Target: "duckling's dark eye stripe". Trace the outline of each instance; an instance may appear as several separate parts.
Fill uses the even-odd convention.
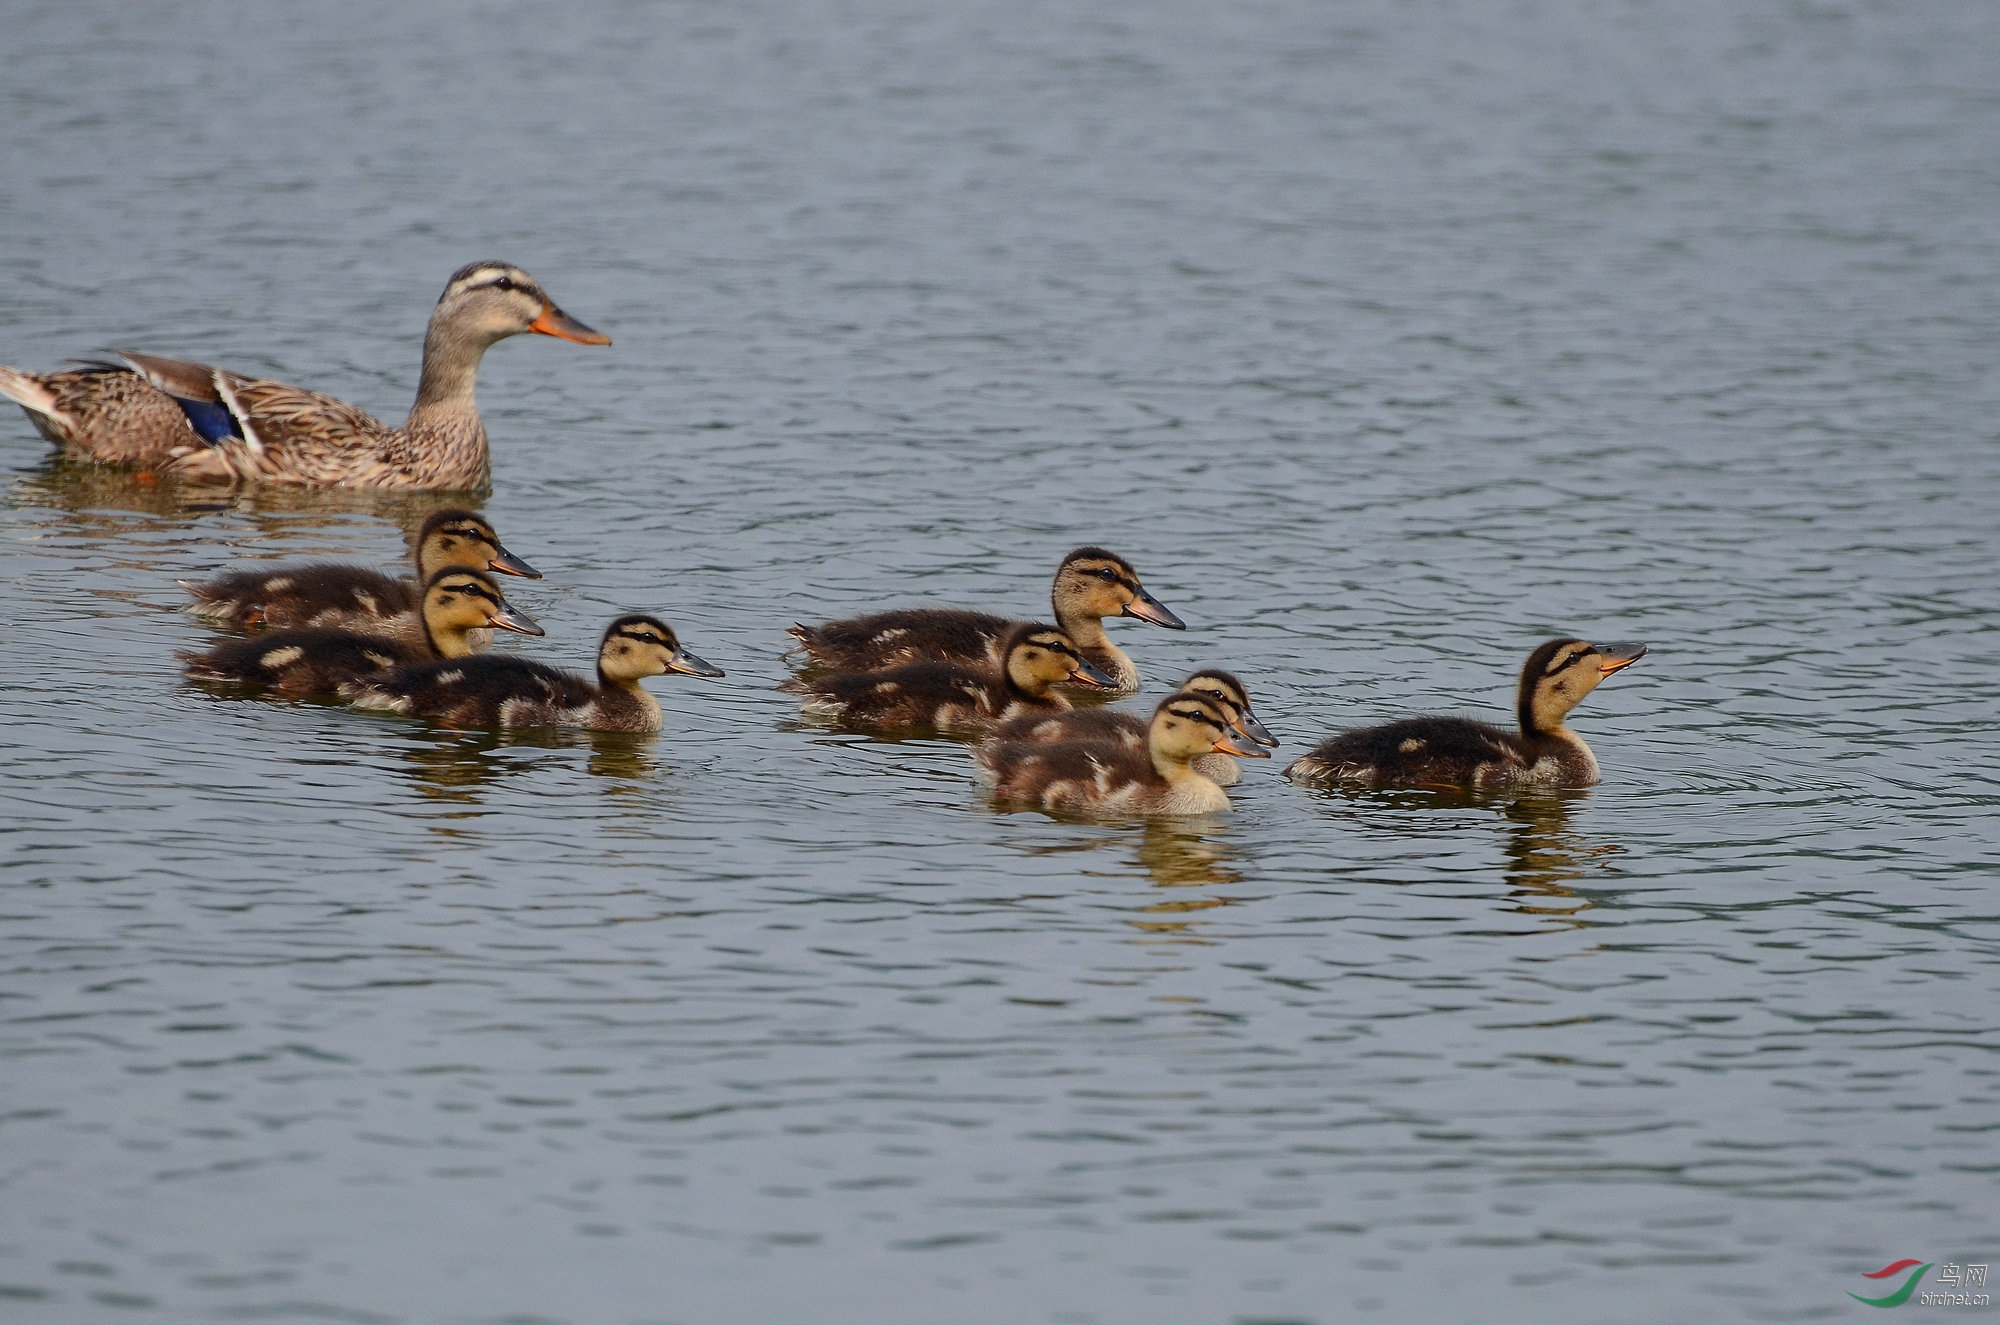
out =
[[[1590,650],[1577,650],[1565,656],[1560,662],[1552,662],[1545,670],[1545,676],[1552,676],[1573,664],[1586,655]]]
[[[487,600],[497,606],[501,604],[500,596],[476,581],[452,582],[448,581],[442,587],[447,590],[460,592]]]
[[[1189,721],[1196,722],[1218,728],[1222,725],[1215,720],[1213,716],[1198,710],[1170,709],[1171,714]]]

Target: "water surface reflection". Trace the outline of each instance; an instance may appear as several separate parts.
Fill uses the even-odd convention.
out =
[[[400,759],[415,788],[427,799],[478,804],[504,783],[536,772],[545,761],[523,755],[529,751],[590,752],[581,768],[594,777],[628,781],[644,781],[659,774],[658,735],[574,730],[464,731],[426,727],[410,734]]]

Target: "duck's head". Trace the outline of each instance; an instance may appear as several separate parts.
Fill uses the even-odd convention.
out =
[[[1573,638],[1558,638],[1542,644],[1530,655],[1520,678],[1517,701],[1518,717],[1524,733],[1560,731],[1568,713],[1608,675],[1636,662],[1648,651],[1643,643],[1596,644]]]
[[[516,334],[535,332],[589,345],[610,345],[610,338],[569,316],[556,306],[531,275],[511,264],[490,261],[470,263],[452,275],[432,316],[432,328],[449,327],[457,336],[486,345]]]
[[[1034,696],[1046,695],[1053,686],[1066,682],[1104,689],[1115,689],[1118,683],[1084,658],[1073,641],[1065,632],[1054,626],[1033,624],[1017,627],[1007,639],[1004,658],[1007,677],[1020,689]]]
[[[497,628],[535,636],[544,635],[543,629],[532,619],[510,607],[491,576],[483,570],[461,565],[447,567],[433,574],[426,583],[423,604],[423,623],[432,643],[441,656],[462,656],[471,650],[464,637],[471,630]]]
[[[1054,610],[1059,620],[1130,616],[1172,629],[1185,629],[1185,623],[1144,589],[1135,570],[1125,559],[1100,547],[1081,547],[1067,555],[1056,574],[1052,595]]]
[[[720,677],[726,674],[682,647],[674,631],[662,621],[647,615],[636,614],[619,617],[609,625],[602,640],[599,655],[599,672],[606,681],[629,685],[645,677],[673,672],[704,677]]]
[[[1206,668],[1191,675],[1183,683],[1179,690],[1206,695],[1212,698],[1230,714],[1232,728],[1260,746],[1275,747],[1280,744],[1252,712],[1247,692],[1240,680],[1232,674],[1219,668]]]
[[[1211,694],[1185,690],[1168,697],[1155,711],[1149,729],[1149,745],[1155,756],[1180,764],[1210,753],[1221,753],[1253,758],[1269,758],[1267,750],[1233,730],[1231,706]]]
[[[426,581],[438,570],[448,566],[471,566],[505,574],[540,579],[542,574],[501,546],[493,526],[479,514],[463,509],[449,509],[436,512],[424,522],[417,539],[417,561],[421,577]]]

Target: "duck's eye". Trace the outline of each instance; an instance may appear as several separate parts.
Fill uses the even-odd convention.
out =
[[[496,279],[492,284],[493,288],[504,291],[511,291],[517,287],[510,277],[503,276]]]
[[[1115,583],[1117,579],[1116,573],[1107,568],[1093,572],[1096,576],[1105,582],[1110,583]]]

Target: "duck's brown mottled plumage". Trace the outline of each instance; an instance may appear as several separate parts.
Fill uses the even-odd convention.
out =
[[[1002,669],[977,664],[925,661],[866,671],[794,679],[781,685],[781,690],[804,697],[804,712],[868,728],[977,732],[1022,713],[1047,713],[1068,710],[1069,702],[1053,688],[1068,680],[1108,688],[1111,679],[1088,663],[1065,633],[1052,626],[1025,623],[1010,629],[1005,639]]]
[[[425,520],[412,546],[417,577],[400,580],[366,567],[341,563],[315,563],[231,572],[202,583],[183,583],[195,600],[188,610],[199,619],[234,629],[312,627],[363,631],[420,645],[424,637],[420,613],[421,586],[441,568],[461,564],[500,573],[540,578],[539,573],[503,548],[490,523],[474,512],[457,508],[438,511]],[[476,647],[485,647],[484,632],[472,639]]]
[[[143,466],[198,482],[263,482],[327,486],[448,490],[482,489],[490,474],[487,438],[473,398],[477,367],[487,348],[507,336],[531,331],[594,345],[609,341],[559,310],[528,274],[508,263],[471,263],[452,276],[429,323],[417,400],[403,426],[393,428],[347,402],[275,381],[251,378],[205,364],[121,351],[126,367],[93,364],[80,372],[41,377],[0,369],[0,392],[22,404],[43,434],[79,459]],[[202,429],[189,425],[196,414],[209,421]],[[183,415],[176,427],[169,411]]]
[[[141,467],[168,465],[177,452],[185,453],[204,444],[174,400],[124,364],[90,362],[73,369],[38,375],[0,366],[0,394],[19,404],[40,433],[69,456],[110,465]]]
[[[542,633],[532,620],[510,610],[489,574],[469,567],[449,567],[437,573],[426,586],[422,617],[424,637],[418,644],[364,632],[324,629],[279,630],[247,638],[224,640],[205,651],[178,653],[190,679],[258,687],[285,698],[335,695],[345,683],[437,659],[463,658],[471,653],[470,633],[497,627],[532,634]]]
[[[660,731],[664,719],[658,702],[638,684],[640,678],[671,672],[716,677],[724,674],[681,647],[673,630],[655,617],[634,614],[618,618],[607,629],[600,645],[596,685],[583,677],[527,659],[487,655],[419,665],[346,685],[342,692],[363,708],[426,717],[448,726],[516,728],[561,727],[640,733]]]
[[[1043,743],[1028,741],[989,741],[976,751],[976,762],[998,801],[1050,811],[1123,815],[1199,814],[1229,809],[1230,801],[1220,786],[1197,769],[1196,760],[1213,753],[1267,757],[1261,748],[1231,733],[1228,709],[1209,695],[1180,691],[1161,703],[1148,726],[1146,744],[1136,747],[1122,740]]]
[[[1575,787],[1594,785],[1601,775],[1594,755],[1582,739],[1564,725],[1565,716],[1606,676],[1638,660],[1647,650],[1640,644],[1597,645],[1565,637],[1543,643],[1528,657],[1517,690],[1518,732],[1461,717],[1421,716],[1337,734],[1286,768],[1286,775],[1296,781],[1347,781],[1382,787],[1495,788],[1526,786]]]
[[[812,626],[796,624],[789,631],[815,666],[841,672],[861,672],[927,660],[999,668],[1005,642],[1022,621],[988,613],[946,608],[917,608],[895,610]],[[1052,603],[1057,625],[1068,634],[1084,658],[1114,679],[1118,693],[1136,690],[1140,676],[1132,662],[1104,633],[1103,618],[1123,615],[1182,630],[1181,620],[1145,591],[1129,561],[1097,546],[1073,550],[1058,568],[1052,588]]]

